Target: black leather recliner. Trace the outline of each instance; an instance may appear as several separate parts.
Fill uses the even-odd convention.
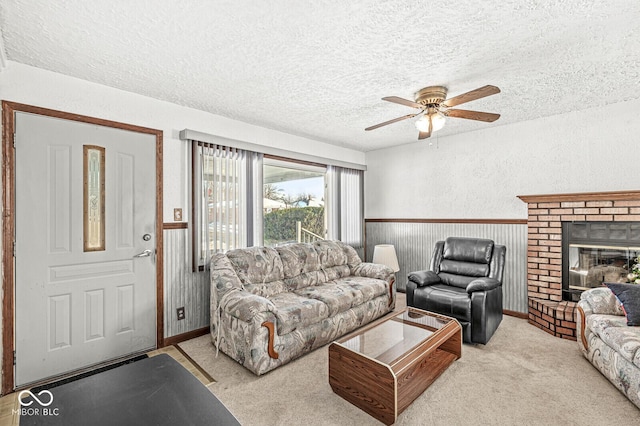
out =
[[[451,237],[436,243],[429,270],[409,273],[406,291],[407,305],[456,318],[462,326],[464,342],[486,344],[500,324],[503,313],[502,283],[506,248],[487,239],[461,238]]]

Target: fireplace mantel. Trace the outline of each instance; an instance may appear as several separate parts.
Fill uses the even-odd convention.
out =
[[[640,222],[640,189],[626,191],[596,192],[561,194],[525,195],[517,197],[528,204],[527,291],[530,323],[558,337],[576,340],[575,308],[577,303],[562,300],[562,222],[589,221],[615,221]]]
[[[640,190],[634,190],[630,191],[622,191],[600,192],[577,193],[557,194],[529,195],[521,195],[516,197],[527,203],[541,203],[571,201],[600,201],[604,200],[608,201],[635,200],[640,200]]]

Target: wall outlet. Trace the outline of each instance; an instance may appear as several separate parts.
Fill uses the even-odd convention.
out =
[[[178,308],[177,309],[177,320],[184,320],[185,318],[185,309],[184,307],[180,307]]]
[[[174,208],[174,221],[178,221],[177,222],[184,220],[182,218],[182,209],[180,208]]]

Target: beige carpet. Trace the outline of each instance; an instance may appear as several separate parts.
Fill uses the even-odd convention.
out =
[[[405,425],[640,425],[640,411],[631,403],[583,357],[576,342],[556,338],[528,324],[526,320],[506,316],[488,345],[464,345],[462,358],[457,361],[400,416],[396,424]],[[217,381],[208,387],[236,416],[243,425],[375,425],[379,422],[333,393],[328,383],[328,352],[326,346],[258,378],[221,352],[217,358],[209,336],[203,336],[180,344],[181,348]]]

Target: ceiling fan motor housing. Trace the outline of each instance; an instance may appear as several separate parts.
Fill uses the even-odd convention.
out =
[[[415,102],[427,106],[439,106],[446,99],[447,93],[447,88],[442,86],[431,86],[424,88],[415,93]]]

